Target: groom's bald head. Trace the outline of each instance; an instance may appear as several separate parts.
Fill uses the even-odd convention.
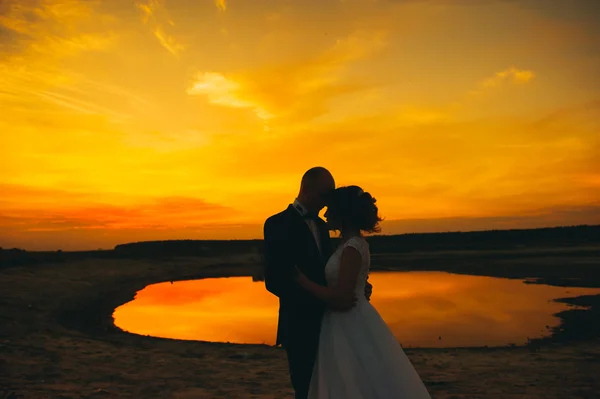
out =
[[[325,195],[335,189],[335,182],[333,176],[326,168],[318,166],[307,170],[302,177],[300,191],[298,198],[304,206],[309,207],[311,211],[318,212],[325,206]]]

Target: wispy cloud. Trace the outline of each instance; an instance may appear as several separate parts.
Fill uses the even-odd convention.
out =
[[[561,108],[540,119],[533,124],[533,127],[546,131],[547,129],[557,125],[564,127],[572,126],[576,123],[580,127],[582,122],[589,122],[587,125],[595,131],[597,132],[600,127],[600,98],[574,106]]]
[[[226,0],[214,0],[217,7],[219,9],[223,11],[226,11],[227,7],[227,3]]]
[[[10,209],[4,209],[1,215],[6,227],[18,225],[27,230],[42,228],[55,230],[86,229],[91,228],[128,229],[196,226],[225,220],[229,217],[236,215],[236,210],[198,198],[180,196],[162,197],[150,199],[138,199],[128,205],[112,205],[95,202],[93,194],[51,189],[46,189],[16,185],[0,184],[0,189],[14,197],[21,196],[25,199],[18,207],[13,205]],[[36,193],[44,197],[41,201],[31,201],[30,195]]]
[[[107,111],[108,115],[116,116],[119,112],[111,111],[94,103],[90,98],[90,93],[86,93],[87,99],[73,93],[80,78],[73,72],[72,61],[87,53],[108,51],[114,46],[118,36],[112,29],[114,18],[95,8],[97,2],[35,0],[24,2],[10,0],[2,4],[0,11],[0,25],[5,31],[12,32],[11,37],[12,43],[8,51],[0,57],[0,106],[6,110],[13,110],[5,117],[13,122],[23,123],[23,119],[17,120],[20,114],[17,110],[27,113],[40,112],[39,104],[47,103],[79,112],[91,114]],[[0,54],[7,48],[0,46]]]
[[[463,111],[473,105],[472,101],[476,96],[500,87],[503,85],[522,85],[528,83],[536,77],[536,74],[530,70],[520,69],[511,67],[496,73],[492,77],[481,80],[476,89],[466,91],[461,94],[457,95],[456,99],[445,104],[430,107],[411,105],[405,105],[398,107],[393,107],[394,111],[394,115],[388,118],[401,126],[410,125],[428,125],[451,121],[458,112]]]
[[[159,41],[162,46],[174,55],[178,55],[185,47],[175,39],[171,36],[166,33],[161,26],[157,26],[154,30],[154,34]]]
[[[353,62],[366,59],[375,55],[386,46],[386,36],[384,31],[357,31],[347,36],[336,40],[332,46],[317,55],[298,62],[273,66],[247,73],[241,73],[231,78],[217,72],[203,72],[198,74],[195,81],[187,91],[191,95],[206,95],[210,103],[236,108],[247,108],[252,109],[261,120],[276,119],[289,121],[307,121],[325,112],[327,103],[331,98],[364,89],[363,85],[356,81],[345,81],[342,76],[345,68]]]
[[[386,47],[388,32],[383,29],[358,29],[336,39],[333,44],[315,57],[306,61],[314,67],[329,68],[340,67],[352,62],[368,58],[378,53]]]
[[[96,104],[95,103],[86,101],[76,97],[50,91],[40,91],[35,94],[41,98],[54,104],[61,106],[86,114],[93,114],[110,116],[117,119],[124,119],[128,116],[126,115]]]
[[[152,32],[162,46],[173,55],[178,56],[186,47],[176,39],[168,30],[176,25],[169,15],[161,0],[150,0],[147,2],[137,2],[136,5],[141,10],[143,23],[151,27]]]
[[[11,39],[19,42],[12,49],[13,56],[15,52],[21,53],[28,52],[59,58],[84,51],[105,50],[114,42],[115,37],[110,30],[105,30],[100,33],[97,28],[101,26],[105,29],[107,24],[113,18],[94,9],[95,2],[34,0],[23,2],[16,0],[6,0],[0,7],[0,28],[12,32]],[[77,29],[83,21],[86,29]],[[4,49],[0,46],[0,53]]]
[[[471,91],[469,93],[474,95],[483,93],[483,92],[497,88],[507,84],[518,85],[526,84],[532,81],[536,76],[533,70],[519,69],[515,67],[511,67],[496,73],[492,76],[481,81],[478,88]]]
[[[78,192],[0,183],[0,190],[6,195],[10,195],[13,200],[4,202],[4,198],[0,198],[0,242],[3,247],[24,247],[28,249],[81,249],[81,243],[76,243],[68,237],[75,235],[80,238],[91,239],[95,244],[87,243],[87,248],[110,248],[119,243],[141,240],[156,239],[157,235],[166,239],[173,238],[173,232],[181,234],[180,238],[212,238],[215,232],[223,238],[227,238],[231,229],[240,228],[240,222],[233,219],[239,216],[239,212],[233,208],[190,196],[175,196],[148,198],[129,198],[126,204],[113,204],[118,199],[123,200],[122,195],[116,198],[99,200],[96,193]],[[260,232],[260,226],[256,226],[255,232]]]
[[[481,85],[484,87],[496,87],[502,84],[507,81],[516,84],[523,84],[528,82],[532,80],[535,76],[534,72],[530,70],[524,70],[513,67],[511,67],[503,71],[497,72],[494,76],[483,81]]]
[[[206,72],[204,73],[199,73],[194,83],[186,92],[191,95],[205,95],[208,99],[210,103],[235,108],[249,108],[253,110],[260,119],[267,120],[274,116],[265,110],[259,105],[248,99],[243,98],[244,94],[241,84],[232,79],[226,77],[219,73],[213,72]]]

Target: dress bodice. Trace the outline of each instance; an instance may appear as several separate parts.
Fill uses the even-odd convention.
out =
[[[369,246],[366,240],[361,237],[352,237],[337,248],[328,261],[325,268],[325,273],[328,286],[337,286],[338,280],[341,257],[345,248],[349,247],[353,247],[360,253],[362,258],[361,267],[357,281],[355,291],[358,298],[364,298],[365,287],[369,272],[370,266],[370,257]]]

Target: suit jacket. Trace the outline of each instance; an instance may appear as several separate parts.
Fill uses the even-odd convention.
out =
[[[326,285],[324,268],[332,252],[332,245],[328,229],[325,222],[321,219],[316,220],[321,243],[321,251],[319,251],[313,235],[304,218],[291,204],[287,209],[268,218],[264,225],[264,243],[265,283],[267,290],[279,297],[279,315],[276,345],[280,344],[286,346],[290,341],[301,340],[308,334],[319,334],[322,316],[325,309],[325,304],[298,285],[294,277],[296,266],[310,279],[320,285]]]

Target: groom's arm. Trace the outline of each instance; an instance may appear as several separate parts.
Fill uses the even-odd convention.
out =
[[[291,243],[288,236],[288,232],[285,225],[281,224],[275,219],[270,218],[265,222],[264,229],[264,250],[265,272],[265,283],[267,290],[282,299],[299,304],[313,304],[321,301],[311,295],[301,287],[300,287],[295,278],[296,271],[292,256],[293,252],[290,247]]]
[[[338,284],[335,286],[322,286],[312,281],[300,272],[298,278],[299,284],[316,297],[328,304],[334,310],[344,311],[350,309],[356,304],[357,300],[355,289],[361,267],[362,256],[355,248],[349,247],[343,250],[340,261],[340,268],[338,276]]]

